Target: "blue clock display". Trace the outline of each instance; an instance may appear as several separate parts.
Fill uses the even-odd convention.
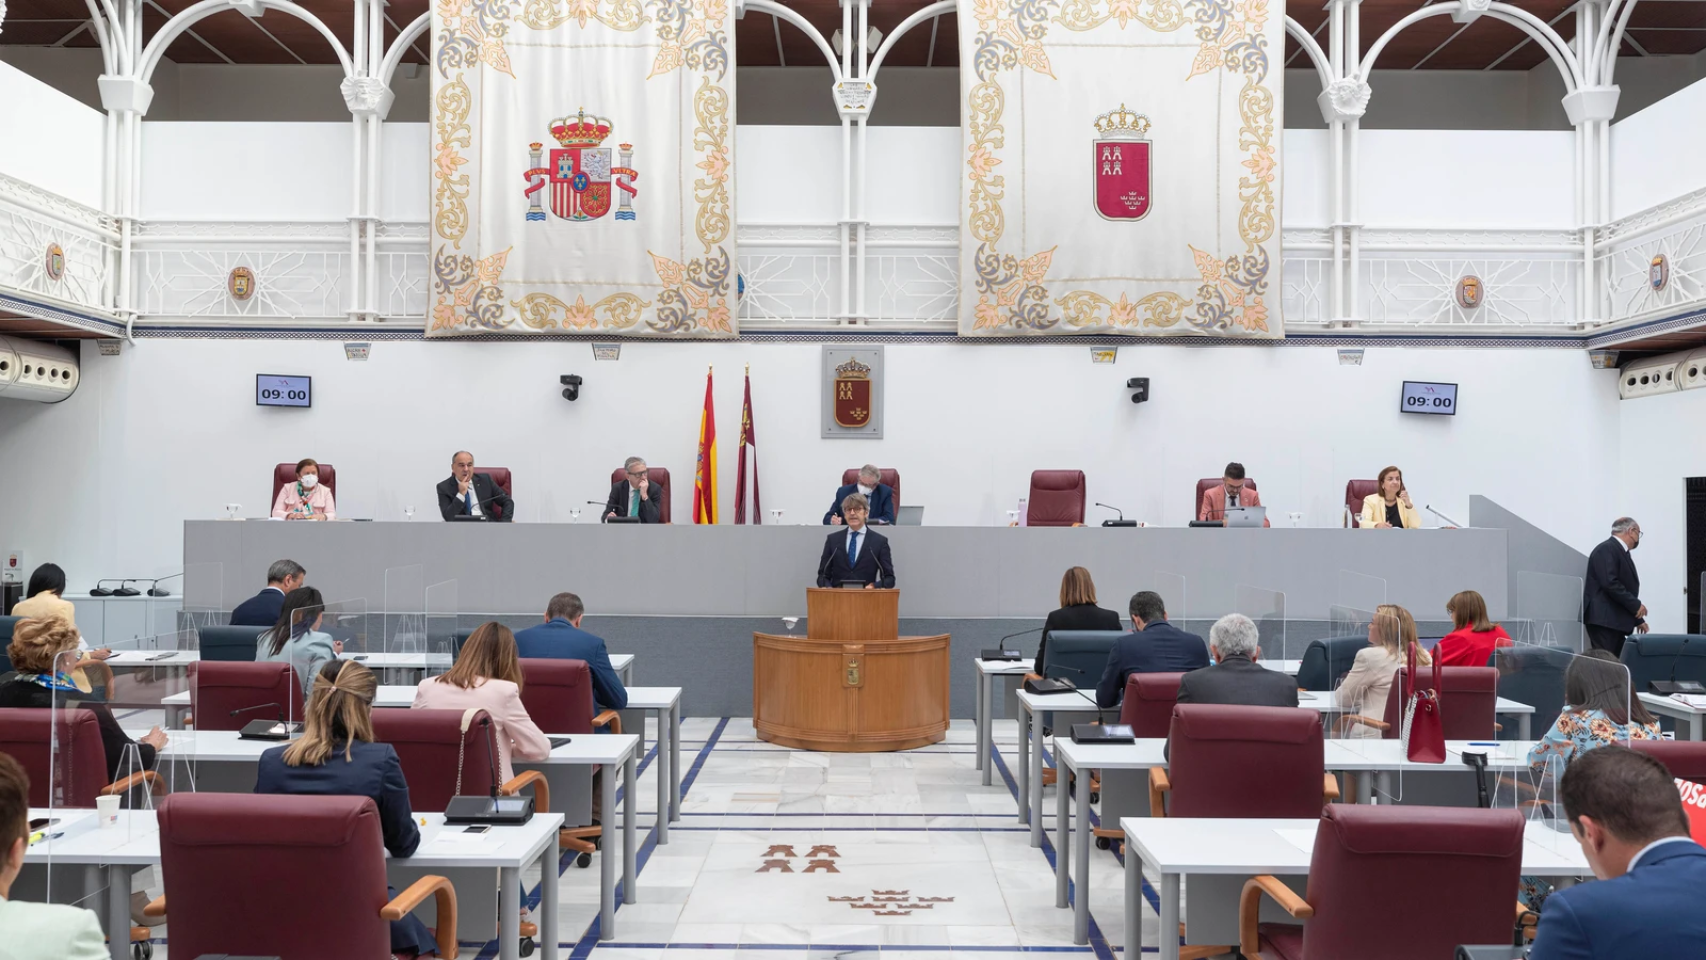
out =
[[[305,376],[273,375],[259,374],[256,377],[256,404],[264,406],[294,407],[307,408],[312,406],[311,377]]]

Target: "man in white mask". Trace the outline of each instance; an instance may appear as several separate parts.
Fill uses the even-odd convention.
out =
[[[867,464],[860,468],[856,482],[842,485],[838,489],[831,507],[824,517],[823,524],[838,526],[844,523],[842,504],[848,495],[858,493],[865,497],[869,504],[869,523],[875,525],[889,525],[895,523],[896,503],[897,499],[893,488],[880,482],[880,469],[873,465]]]

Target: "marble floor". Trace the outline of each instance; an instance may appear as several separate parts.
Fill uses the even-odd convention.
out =
[[[1040,953],[1081,953],[1107,957],[1122,950],[1122,866],[1111,852],[1091,850],[1091,944],[1072,945],[1072,910],[1054,908],[1053,845],[1054,787],[1045,792],[1045,846],[1035,850],[1016,818],[1014,766],[1018,761],[1015,722],[997,720],[995,740],[1002,759],[990,788],[974,765],[975,726],[955,721],[944,743],[893,754],[825,754],[786,749],[758,740],[748,718],[690,718],[683,720],[683,812],[664,847],[655,843],[655,765],[644,766],[639,793],[639,902],[617,907],[615,940],[597,939],[598,869],[565,868],[558,891],[562,957],[585,960],[829,960],[830,956],[872,960],[943,960],[943,954],[974,954],[981,960]],[[496,943],[464,943],[462,958],[496,957]],[[1156,943],[1153,892],[1147,893],[1145,942]],[[169,948],[169,932],[156,943],[157,959]],[[539,878],[524,878],[536,899]],[[606,849],[619,852],[619,831]]]

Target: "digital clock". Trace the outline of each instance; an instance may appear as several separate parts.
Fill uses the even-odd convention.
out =
[[[305,376],[273,375],[260,374],[256,375],[256,404],[264,406],[292,407],[307,408],[312,406],[311,389],[311,377]]]
[[[1401,412],[1435,415],[1454,415],[1456,411],[1457,384],[1451,383],[1404,381],[1402,386],[1401,403]]]

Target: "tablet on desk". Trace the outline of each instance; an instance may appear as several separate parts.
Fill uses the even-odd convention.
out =
[[[548,739],[551,749],[559,748],[572,742],[572,738],[568,737],[549,737]]]
[[[1310,700],[1315,700],[1319,698],[1315,694],[1307,691],[1299,690],[1298,697],[1299,701]]]

